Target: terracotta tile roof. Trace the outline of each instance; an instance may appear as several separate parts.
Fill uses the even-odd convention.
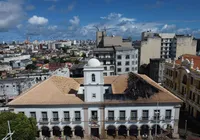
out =
[[[193,69],[194,68],[195,70],[198,66],[200,69],[200,56],[193,55],[189,54],[186,54],[182,55],[185,61],[185,59],[188,59],[191,63],[192,58],[194,63]],[[177,60],[176,59],[176,64],[179,64],[180,66],[181,62],[181,58]]]
[[[57,105],[78,104],[87,104],[77,96],[76,95],[77,92],[80,86],[80,84],[83,84],[83,78],[69,78],[58,76],[52,76],[45,81],[33,87],[24,93],[19,96],[8,104],[9,105]],[[105,104],[110,103],[108,104],[129,103],[154,103],[158,101],[160,102],[164,102],[173,103],[171,102],[181,103],[182,101],[164,88],[159,85],[155,82],[145,75],[142,75],[136,74],[142,78],[150,84],[158,89],[159,91],[158,93],[154,95],[149,98],[140,98],[136,100],[129,101],[105,100],[105,102],[101,103],[91,103],[94,104]],[[109,84],[112,86],[113,94],[123,94],[127,87],[127,80],[128,76],[129,75],[125,74],[124,75],[114,76],[110,76],[104,77],[104,82],[105,84]]]

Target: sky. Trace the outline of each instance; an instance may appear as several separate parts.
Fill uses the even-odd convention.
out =
[[[185,34],[191,34],[198,38],[200,35],[200,0],[0,0],[0,41],[8,41],[17,40],[22,41],[28,38],[31,40],[47,40],[70,39],[95,39],[95,33],[97,29],[102,30],[106,29],[108,35],[119,35],[125,37],[132,37],[133,40],[138,40],[141,36],[141,32],[149,30],[153,32]]]

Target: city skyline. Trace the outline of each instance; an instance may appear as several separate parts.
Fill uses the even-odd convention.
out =
[[[151,0],[147,1],[143,0],[137,1],[139,0],[130,1],[126,0],[122,1],[114,0],[106,0],[98,1],[86,0],[88,1],[72,0],[68,1],[62,0],[2,0],[0,3],[0,41],[25,40],[28,36],[32,40],[46,40],[69,39],[95,39],[96,25],[101,30],[106,28],[108,35],[120,35],[124,37],[128,37],[130,36],[135,40],[140,39],[141,32],[144,31],[150,30],[154,32],[167,32],[181,34],[191,34],[199,38],[200,31],[199,24],[200,20],[197,14],[199,11],[200,2],[196,0],[191,1],[181,0],[173,1],[175,0]]]

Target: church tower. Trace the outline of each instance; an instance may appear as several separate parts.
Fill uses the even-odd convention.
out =
[[[104,100],[104,95],[103,97],[104,89],[104,83],[103,72],[104,68],[100,63],[98,59],[93,58],[88,61],[88,62],[84,67],[84,90],[85,88],[84,94],[85,102],[103,102]]]

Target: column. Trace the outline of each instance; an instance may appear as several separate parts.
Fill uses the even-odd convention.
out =
[[[84,120],[81,121],[84,121],[84,136],[88,137],[89,135],[89,120],[88,111],[88,107],[83,107],[84,115]]]
[[[50,137],[53,137],[53,130],[51,128],[50,133]]]
[[[149,128],[149,136],[151,136],[151,128]]]
[[[64,129],[62,129],[61,132],[61,137],[64,138],[65,138],[64,133]]]
[[[39,133],[39,137],[42,138],[43,137],[42,132],[42,130],[40,130]]]
[[[116,137],[118,137],[118,129],[116,129]]]
[[[129,135],[129,129],[127,129],[127,135],[129,138],[130,133]]]
[[[100,112],[99,116],[100,116],[99,120],[100,124],[101,134],[100,135],[102,136],[99,136],[103,139],[107,137],[107,131],[106,129],[106,134],[104,130],[105,130],[105,113],[104,115],[105,111],[104,113],[104,107],[100,107],[99,110],[100,108]]]
[[[140,138],[141,137],[140,132],[140,128],[138,128],[138,137]]]
[[[105,138],[107,138],[107,129],[105,129]]]
[[[75,130],[72,130],[72,138],[75,138]]]

